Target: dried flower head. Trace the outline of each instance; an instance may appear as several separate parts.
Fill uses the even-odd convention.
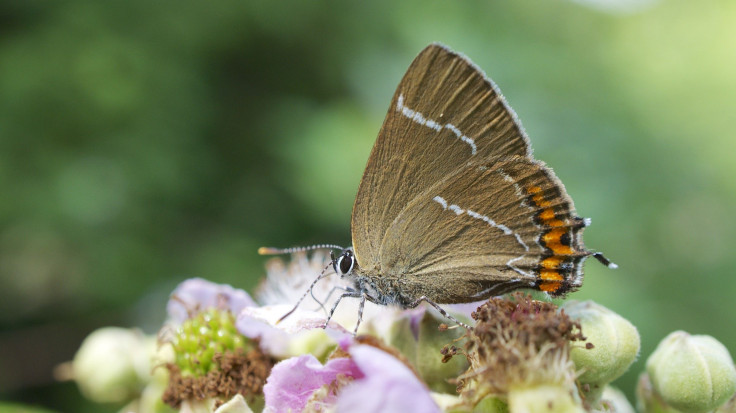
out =
[[[569,355],[571,341],[585,340],[578,323],[573,321],[563,312],[558,312],[555,304],[533,300],[528,294],[516,293],[509,299],[495,298],[482,305],[471,315],[476,321],[476,327],[467,333],[465,354],[471,365],[467,372],[459,378],[459,387],[467,401],[476,402],[488,395],[507,395],[510,390],[540,385],[553,384],[573,389],[576,375],[574,366]],[[457,352],[455,347],[444,351],[446,358]]]

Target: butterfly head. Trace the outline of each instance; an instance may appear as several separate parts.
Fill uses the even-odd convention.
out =
[[[348,276],[352,274],[352,272],[356,265],[356,258],[353,252],[352,247],[347,248],[343,249],[339,256],[335,257],[333,252],[332,259],[333,267],[336,273],[342,277]]]

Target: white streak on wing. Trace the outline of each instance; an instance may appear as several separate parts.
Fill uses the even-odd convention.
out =
[[[522,245],[523,245],[526,251],[529,251],[529,247],[523,242],[519,234],[517,233],[514,234],[518,242]]]
[[[446,200],[443,198],[439,196],[437,196],[433,198],[433,200],[441,204],[443,208],[443,209],[447,209],[448,205]]]
[[[401,112],[406,117],[419,124],[430,128],[438,132],[439,132],[444,128],[453,132],[459,139],[467,144],[471,147],[472,155],[475,155],[477,151],[477,147],[473,139],[465,135],[455,126],[449,123],[443,125],[431,119],[426,118],[420,113],[409,108],[404,105],[404,98],[403,94],[400,94],[397,103],[397,110]]]
[[[503,178],[505,180],[508,182],[513,183],[515,183],[515,180],[509,175],[502,170],[504,169],[499,169],[498,172]],[[515,184],[516,188],[518,188],[518,184]]]
[[[426,126],[431,128],[437,131],[440,131],[442,127],[441,125],[432,120],[427,120],[426,122]]]
[[[515,278],[508,281],[505,281],[494,285],[484,290],[472,295],[471,297],[480,297],[484,296],[492,290],[500,288],[505,285],[517,283],[521,281],[519,278]]]
[[[498,173],[502,176],[505,181],[510,182],[514,186],[515,192],[522,200],[521,204],[529,208],[530,208],[526,203],[524,200],[525,196],[516,180],[508,174],[502,169],[498,169]]]
[[[454,204],[449,207],[449,209],[454,212],[455,212],[456,215],[460,215],[464,213],[466,211]]]
[[[448,123],[444,127],[450,130],[461,140],[465,142],[469,145],[471,146],[473,155],[477,152],[477,148],[475,144],[474,140],[464,135],[458,128],[453,125]]]
[[[518,273],[525,276],[534,278],[534,275],[531,274],[524,271],[519,268],[514,266],[513,263],[523,258],[524,258],[524,256],[520,256],[510,259],[506,264],[507,266]]]
[[[526,251],[529,251],[529,247],[521,238],[519,234],[514,232],[508,227],[502,224],[497,223],[492,219],[487,216],[478,213],[472,210],[466,210],[455,204],[448,205],[448,202],[440,196],[435,196],[433,200],[443,206],[443,209],[453,211],[457,216],[467,213],[470,217],[481,220],[487,223],[491,226],[503,231],[505,235],[514,235],[519,244],[523,246]]]

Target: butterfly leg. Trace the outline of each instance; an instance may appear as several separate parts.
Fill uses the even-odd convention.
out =
[[[357,335],[358,328],[362,320],[362,317],[365,304],[366,300],[366,296],[364,295],[365,294],[361,295],[361,300],[359,305],[358,318],[353,334],[353,337]]]
[[[337,290],[346,292],[349,291],[346,287],[339,286],[335,286],[333,287],[332,287],[328,294],[324,299],[323,302],[327,303],[331,297]],[[323,309],[325,314],[327,314],[327,311],[323,304],[322,307],[321,305],[322,309]]]
[[[334,313],[341,300],[346,297],[357,298],[363,297],[362,293],[358,291],[352,289],[348,289],[347,291],[338,297],[331,310],[322,328],[326,328]],[[358,324],[361,321],[359,320]],[[364,297],[363,300],[364,302]],[[357,331],[357,326],[356,329]]]
[[[426,296],[422,296],[414,302],[409,304],[406,308],[414,308],[418,306],[421,302],[425,302],[429,304],[439,311],[442,315],[455,323],[459,325],[467,330],[472,330],[472,327],[458,320],[454,317],[449,314],[441,307],[437,304],[430,300]]]

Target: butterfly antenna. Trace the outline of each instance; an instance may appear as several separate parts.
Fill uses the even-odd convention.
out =
[[[288,254],[313,250],[318,249],[334,249],[343,250],[344,248],[340,246],[331,244],[319,244],[317,245],[308,246],[302,247],[282,248],[266,247],[261,247],[257,250],[259,255],[273,255]]]
[[[595,258],[604,265],[608,267],[609,268],[614,269],[618,268],[618,265],[612,262],[608,259],[601,253],[600,252],[596,252],[592,254],[594,258]]]
[[[294,313],[300,304],[306,297],[309,294],[313,291],[313,287],[322,279],[332,274],[325,272],[334,264],[334,259],[324,268],[320,274],[313,282],[297,302],[293,308],[287,313],[280,318],[276,323],[277,324],[285,319],[293,313]]]
[[[314,294],[314,292],[312,288],[309,289],[310,294],[314,301],[318,303],[321,309],[326,313],[327,311],[323,304]]]

